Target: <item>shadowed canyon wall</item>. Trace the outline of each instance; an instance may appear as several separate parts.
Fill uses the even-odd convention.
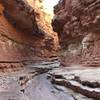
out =
[[[22,62],[27,61],[33,61],[37,59],[35,58],[42,57],[47,57],[56,56],[57,45],[58,41],[55,37],[57,34],[53,32],[50,28],[52,26],[48,25],[49,24],[44,18],[44,16],[47,16],[40,10],[42,9],[40,5],[40,0],[0,0],[0,65],[1,63],[0,68],[2,67],[6,67],[6,65],[10,67],[14,65],[14,66],[22,64]]]
[[[73,64],[82,64],[88,66],[86,65],[93,66],[100,66],[100,0],[60,0],[58,4],[54,7],[54,11],[55,15],[52,22],[53,30],[58,33],[59,37],[60,44],[62,49],[61,54],[62,60],[62,64],[66,66],[66,65]]]

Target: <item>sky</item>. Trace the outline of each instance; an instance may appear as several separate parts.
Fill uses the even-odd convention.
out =
[[[53,7],[57,4],[59,0],[44,0],[43,5],[46,10],[46,11],[51,12],[53,11]]]

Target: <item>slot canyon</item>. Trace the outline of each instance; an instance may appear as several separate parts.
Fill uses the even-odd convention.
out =
[[[0,100],[100,100],[100,41],[100,0],[0,0]]]

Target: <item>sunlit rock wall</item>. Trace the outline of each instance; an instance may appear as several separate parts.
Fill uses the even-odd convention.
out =
[[[63,63],[65,66],[71,64],[80,64],[92,66],[100,66],[100,44],[99,46],[100,40],[100,0],[60,0],[58,4],[54,7],[54,11],[55,15],[52,22],[53,30],[57,32],[58,32],[59,37],[60,41],[60,43],[62,50],[61,55],[63,59],[62,61],[67,63]]]
[[[41,25],[37,22],[40,18],[41,20],[41,24],[43,20],[42,20],[41,16],[38,15],[41,13],[42,13],[37,6],[37,2],[36,4],[35,0],[0,0],[0,67],[5,66],[7,66],[3,64],[11,64],[9,65],[10,67],[15,63],[20,63],[30,61],[34,62],[36,60],[40,60],[37,58],[41,57],[45,58],[46,57],[56,56],[55,40],[53,35],[51,35],[47,29],[45,32]],[[36,9],[36,8],[38,8],[38,13]],[[46,24],[45,25],[46,27]],[[16,64],[15,65],[16,67]]]

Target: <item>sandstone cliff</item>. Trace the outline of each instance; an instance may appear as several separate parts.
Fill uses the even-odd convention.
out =
[[[60,0],[58,4],[54,7],[54,11],[55,15],[52,22],[53,30],[57,32],[58,32],[59,37],[61,46],[63,51],[62,56],[64,56],[64,62],[66,62],[70,64],[75,63],[79,64],[80,63],[84,64],[82,65],[86,65],[99,66],[100,64],[100,44],[99,46],[100,40],[100,0]],[[65,60],[66,57],[66,61]]]
[[[37,0],[0,0],[0,68],[10,66],[8,67],[17,66],[22,66],[22,63],[25,62],[29,61],[33,62],[39,57],[48,57],[55,56],[56,54],[56,41],[54,37],[55,33],[53,31],[53,35],[49,32],[49,28],[51,30],[48,26],[44,24],[45,29],[47,26],[47,30],[45,32],[44,29],[42,27],[41,23],[44,21],[46,24],[46,20],[42,19],[44,18],[40,16],[42,14],[43,16],[43,12],[41,12],[41,5],[39,8],[38,6],[41,2]],[[41,19],[40,23],[37,21],[40,19]],[[38,12],[37,10],[38,8]],[[46,17],[46,14],[45,15]]]

